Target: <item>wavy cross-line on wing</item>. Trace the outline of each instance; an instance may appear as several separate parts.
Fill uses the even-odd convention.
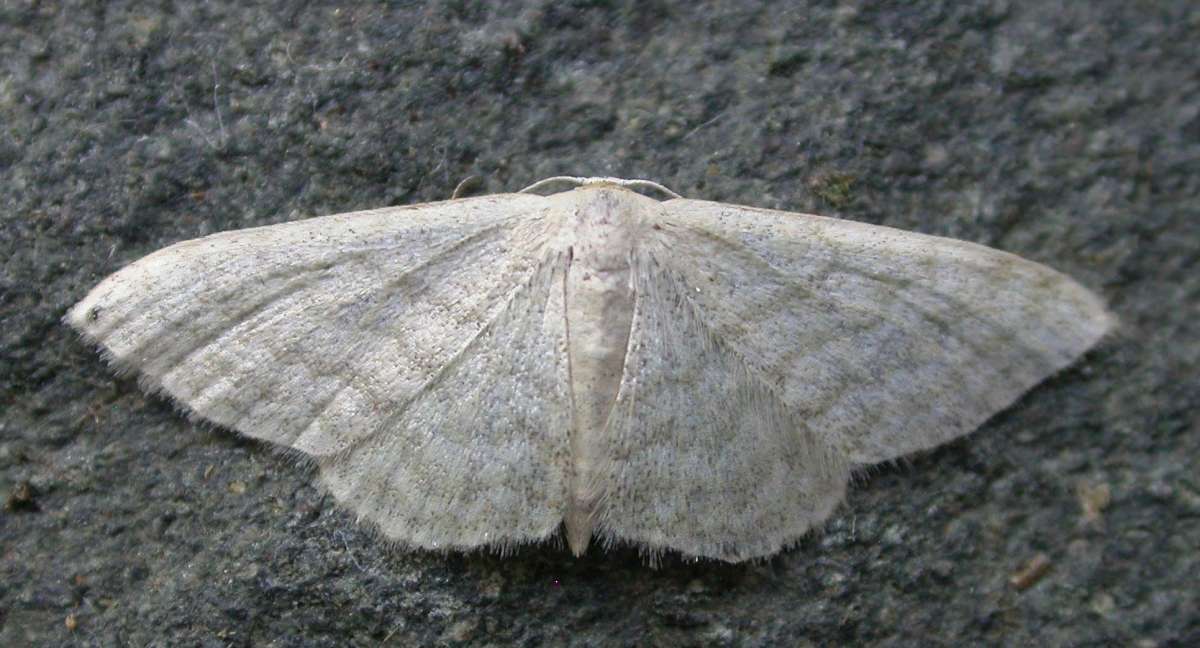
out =
[[[571,422],[569,383],[561,286],[566,265],[565,254],[549,257],[527,283],[519,288],[500,312],[402,408],[383,413],[378,425],[380,433],[360,438],[339,453],[318,458],[322,480],[340,502],[376,524],[387,537],[422,547],[440,549],[495,545],[503,550],[513,544],[547,539],[557,531],[567,506],[567,488],[571,461],[568,431]]]
[[[857,464],[877,463],[931,447],[971,431],[1044,378],[1064,367],[1099,340],[1114,325],[1099,299],[1067,276],[1014,255],[975,244],[838,219],[683,199],[664,201],[662,220],[655,231],[655,244],[665,249],[663,264],[691,287],[688,298],[703,315],[707,328],[761,380],[771,385],[790,411]]]
[[[604,541],[625,540],[646,544],[653,554],[667,548],[691,555],[735,561],[772,554],[826,518],[843,497],[849,471],[840,450],[829,446],[774,393],[773,386],[751,371],[732,347],[709,327],[708,316],[690,300],[695,289],[649,251],[636,258],[634,273],[637,297],[624,376],[604,437],[604,461],[593,491],[602,494],[597,509],[598,530]]]
[[[556,317],[545,316],[546,301],[562,298],[546,284],[561,264],[545,246],[558,224],[540,196],[511,194],[345,214],[218,234],[177,244],[137,261],[105,280],[67,314],[68,323],[102,346],[117,365],[136,370],[151,388],[163,391],[201,417],[251,436],[301,451],[317,460],[335,493],[394,538],[423,546],[471,545],[543,538],[555,528],[562,514],[568,408],[561,362],[561,302]],[[511,489],[500,500],[523,498],[524,519],[505,510],[466,519],[443,508],[418,521],[424,508],[450,498],[470,508],[469,493],[450,493],[482,488]],[[525,390],[511,390],[507,397],[460,372],[479,362],[535,378]],[[389,508],[369,492],[347,493],[343,487],[364,478],[408,484]],[[479,468],[470,453],[484,449],[529,470],[440,472],[448,467]],[[409,449],[431,463],[418,469],[410,458],[380,457],[364,463],[362,450],[374,444]],[[444,411],[436,417],[427,411],[434,400]],[[523,417],[519,432],[511,416]],[[480,413],[506,413],[489,420]]]

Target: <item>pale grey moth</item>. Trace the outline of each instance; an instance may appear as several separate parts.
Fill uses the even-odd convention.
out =
[[[212,235],[156,251],[107,278],[65,316],[70,325],[105,349],[110,359],[206,420],[309,456],[335,498],[394,542],[432,549],[505,548],[555,537],[562,525],[572,552],[582,555],[594,535],[601,543],[630,542],[653,554],[670,549],[689,556],[736,561],[773,554],[827,518],[841,500],[852,470],[936,446],[970,431],[1099,341],[1115,322],[1095,295],[1053,269],[981,245],[831,218],[680,198],[654,183],[606,178],[555,178],[578,186],[546,197],[528,191],[342,214]],[[673,197],[660,201],[633,189],[656,189]]]

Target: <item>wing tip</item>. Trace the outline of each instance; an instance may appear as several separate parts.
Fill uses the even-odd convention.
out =
[[[94,310],[99,307],[94,306],[89,308],[86,303],[89,301],[86,297],[68,309],[62,317],[60,321],[86,338],[89,334],[88,328],[89,320],[88,310]],[[98,316],[99,312],[97,311],[92,317]]]

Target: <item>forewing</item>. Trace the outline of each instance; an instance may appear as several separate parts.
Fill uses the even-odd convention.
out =
[[[662,261],[691,289],[688,296],[716,339],[720,340],[762,381],[771,385],[788,409],[859,464],[875,463],[934,446],[972,430],[1038,382],[1062,368],[1098,341],[1114,323],[1097,297],[1063,274],[1010,254],[970,243],[837,219],[690,200],[665,201],[662,222],[655,223],[655,242],[665,250]]]
[[[335,493],[395,538],[426,546],[470,545],[542,537],[559,522],[563,464],[540,465],[549,457],[560,458],[565,442],[566,399],[552,385],[561,357],[561,317],[544,317],[557,257],[546,243],[557,222],[538,196],[503,195],[346,214],[224,233],[177,244],[139,260],[105,280],[67,314],[69,323],[103,347],[118,365],[138,371],[151,388],[162,390],[202,417],[250,436],[296,449],[315,458]],[[475,518],[473,530],[454,520],[433,521],[421,515],[452,518],[461,512],[417,507],[415,499],[487,508],[487,492],[498,492],[505,514]],[[511,380],[509,375],[463,373],[467,366],[481,372],[512,371],[530,379],[520,392],[504,399],[493,385]],[[367,452],[409,452],[402,459]],[[414,490],[378,490],[384,482]],[[512,511],[529,511],[532,519],[516,520]]]
[[[849,471],[840,453],[811,432],[807,423],[784,405],[773,386],[762,380],[710,326],[709,316],[690,299],[695,289],[682,277],[643,251],[635,259],[636,302],[625,373],[603,440],[605,462],[593,491],[603,493],[598,507],[598,532],[608,542],[619,539],[645,544],[652,553],[670,548],[688,555],[735,561],[771,554],[826,518],[842,498]]]
[[[547,258],[528,282],[519,288],[498,314],[405,405],[381,413],[377,434],[363,437],[339,453],[318,459],[323,479],[333,494],[363,517],[374,521],[388,537],[426,548],[466,548],[489,544],[505,548],[513,544],[546,539],[556,532],[565,512],[569,457],[570,395],[565,343],[562,291],[564,256]]]

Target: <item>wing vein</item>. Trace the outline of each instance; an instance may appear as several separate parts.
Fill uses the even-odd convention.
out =
[[[739,244],[713,232],[685,225],[687,231],[721,245],[741,257],[768,271],[781,286],[800,291],[805,299],[815,300],[819,305],[830,310],[843,310],[850,309],[874,318],[895,324],[895,320],[889,319],[883,309],[870,309],[856,304],[835,301],[806,286],[802,286],[773,264]],[[895,280],[878,273],[871,273],[847,263],[831,260],[827,266],[871,280],[893,288],[898,301],[908,307],[924,321],[972,350],[979,357],[988,357],[986,347],[963,335],[906,296],[903,289],[909,287],[913,282]],[[964,314],[989,329],[989,333],[993,338],[1017,344],[1027,351],[1027,355],[1036,356],[1035,349],[1026,341],[1006,333],[1005,329],[992,320],[977,313],[962,300],[928,286],[924,286],[928,294],[950,304],[953,310]],[[840,333],[836,329],[830,328],[826,337],[806,347],[811,348],[821,348]],[[1007,375],[1011,373],[1011,367],[1001,365],[998,369]],[[687,255],[679,255],[680,260],[692,258]],[[955,367],[961,373],[966,367]]]
[[[495,315],[484,323],[466,342],[457,352],[443,364],[426,380],[370,431],[357,437],[338,454],[345,456],[351,454],[368,439],[389,428],[400,419],[415,400],[445,379],[466,357],[469,352],[477,347],[485,335],[493,332],[496,324],[507,312],[523,291],[530,289],[532,278],[543,272],[548,262],[544,260],[521,279],[505,298],[497,309]]]
[[[277,290],[269,293],[204,335],[164,366],[177,367],[185,364],[198,354],[218,344],[237,331],[239,327],[290,296],[331,281],[338,281],[341,277],[331,276],[312,278],[313,273],[365,258],[388,248],[380,247],[373,250],[358,250],[346,256],[333,259],[326,259],[302,268],[300,274]],[[493,233],[506,223],[500,222],[456,240],[431,253],[419,263],[403,270],[377,291],[381,293],[398,285],[412,275],[433,265],[447,254],[471,244],[485,240],[485,236]],[[349,291],[346,297],[327,302],[335,309],[360,299],[360,295]],[[263,283],[278,277],[286,277],[293,273],[293,268],[282,268],[256,280]],[[355,355],[341,358],[336,367],[343,368],[359,358],[365,350],[360,348]],[[273,317],[263,322],[258,326],[267,326],[276,319],[288,316],[287,309],[282,309]],[[171,324],[176,328],[187,322],[187,318],[181,318]],[[382,306],[377,305],[370,313],[378,313]],[[336,290],[326,294],[339,294]]]

